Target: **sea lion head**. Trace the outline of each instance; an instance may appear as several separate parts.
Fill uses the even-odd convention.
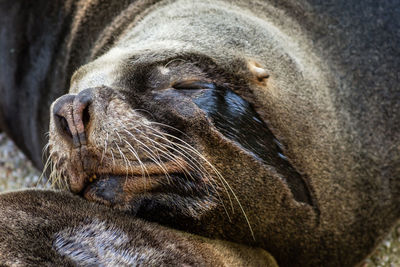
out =
[[[53,176],[59,181],[64,181],[71,190],[90,200],[100,202],[150,220],[159,222],[199,234],[262,246],[283,262],[286,255],[308,258],[332,247],[350,249],[355,245],[349,234],[346,238],[347,225],[358,225],[358,220],[352,215],[361,200],[371,204],[369,189],[354,190],[363,184],[353,177],[369,177],[373,175],[357,161],[357,154],[381,148],[377,145],[366,147],[354,146],[351,140],[359,133],[353,133],[346,119],[349,114],[339,108],[335,97],[337,85],[330,69],[321,58],[297,23],[288,17],[281,24],[282,14],[272,7],[264,7],[265,13],[249,12],[245,4],[238,8],[225,3],[194,3],[190,1],[177,1],[157,6],[140,21],[129,26],[116,40],[110,48],[93,52],[93,59],[77,70],[71,79],[69,94],[62,96],[53,103],[50,127],[50,158],[53,165]],[[393,194],[393,188],[387,187],[386,193]]]

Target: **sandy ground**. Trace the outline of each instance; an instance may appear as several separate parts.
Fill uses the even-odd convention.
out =
[[[40,173],[33,167],[31,163],[4,134],[0,134],[0,192],[30,187],[49,188],[49,185],[43,181],[39,182]],[[375,266],[396,267],[400,267],[400,223],[378,247],[376,250],[361,266],[366,267]]]

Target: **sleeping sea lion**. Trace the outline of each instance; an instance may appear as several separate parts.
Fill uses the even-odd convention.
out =
[[[3,95],[1,117],[2,127],[39,166],[50,106],[49,164],[53,179],[86,199],[104,204],[140,218],[199,235],[261,247],[269,251],[282,266],[352,266],[361,261],[400,217],[399,74],[400,37],[397,32],[400,21],[398,4],[393,0],[376,3],[361,1],[320,2],[311,0],[255,1],[191,1],[187,0],[143,1],[110,2],[99,1],[73,1],[45,3],[2,2],[2,34],[8,37],[0,39],[1,63],[0,86]]]

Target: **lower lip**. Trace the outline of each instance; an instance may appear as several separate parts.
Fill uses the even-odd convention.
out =
[[[83,189],[82,193],[83,197],[89,200],[102,202],[110,205],[118,203],[120,204],[124,203],[128,201],[136,195],[145,193],[151,190],[160,184],[159,182],[159,178],[165,179],[165,176],[121,176],[105,175],[101,175],[95,180],[89,184]]]

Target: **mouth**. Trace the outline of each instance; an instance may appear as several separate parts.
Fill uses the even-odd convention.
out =
[[[90,201],[98,202],[110,206],[121,206],[126,205],[135,199],[139,197],[164,194],[171,194],[183,196],[189,196],[198,195],[204,186],[204,182],[201,177],[193,172],[188,172],[184,162],[175,162],[167,162],[160,164],[147,163],[140,166],[134,166],[130,168],[113,168],[110,173],[110,169],[99,167],[97,171],[85,176],[78,177],[78,179],[70,179],[70,186],[73,191],[79,195]]]
[[[114,146],[104,147],[104,153],[99,153],[100,149],[93,146],[84,146],[74,150],[65,159],[54,152],[52,160],[57,163],[55,167],[54,179],[63,179],[71,192],[89,201],[105,205],[130,214],[151,220],[172,219],[180,216],[184,218],[199,218],[212,209],[216,207],[220,200],[217,196],[222,189],[214,169],[203,163],[203,159],[190,147],[184,150],[182,145],[173,146],[168,143],[168,147],[171,151],[156,149],[159,147],[149,147],[155,150],[151,153],[137,149],[136,153],[129,154],[130,150],[126,153],[127,148],[115,145],[120,153],[121,157],[111,151]]]
[[[169,173],[167,178],[165,174],[161,175],[139,176],[117,176],[112,174],[92,175],[88,183],[79,194],[88,201],[102,204],[137,217],[147,220],[167,224],[176,220],[176,218],[193,219],[198,220],[205,214],[217,206],[218,200],[214,197],[215,193],[215,187],[207,185],[200,176],[193,176],[193,180],[187,177],[186,173]]]
[[[173,162],[167,162],[151,163],[141,162],[140,164],[127,166],[115,166],[111,168],[106,166],[97,166],[94,171],[90,171],[78,172],[78,175],[69,176],[69,185],[70,189],[73,193],[80,194],[89,186],[103,180],[117,180],[128,184],[135,184],[137,189],[140,190],[145,187],[148,188],[155,185],[155,181],[159,180],[161,177],[165,179],[170,179],[172,174],[180,173],[183,175],[189,175],[187,171],[188,169],[187,164],[182,160],[176,160]]]
[[[162,185],[162,179],[166,179],[165,175],[133,176],[109,174],[103,174],[99,175],[93,174],[89,178],[87,183],[79,194],[88,200],[102,203],[110,206],[127,203],[137,196],[140,195],[145,195],[150,193],[157,188]]]

